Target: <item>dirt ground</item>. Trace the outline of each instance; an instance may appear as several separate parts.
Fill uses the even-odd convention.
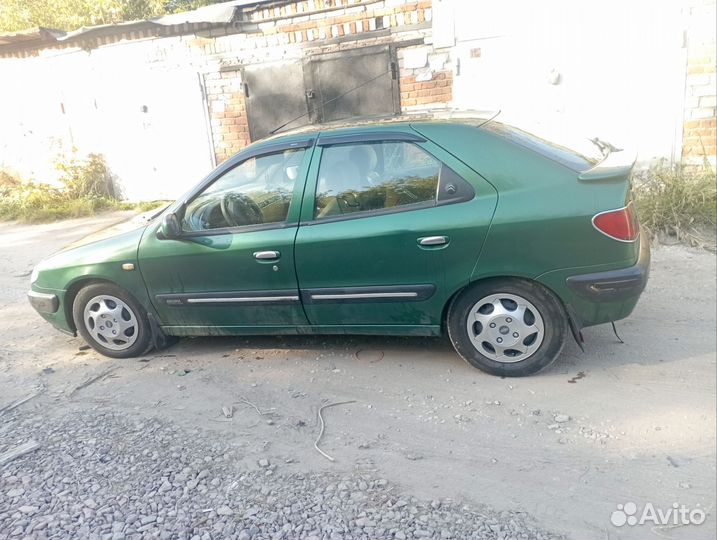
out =
[[[715,384],[716,386],[715,255],[674,245],[654,248],[652,272],[648,287],[633,316],[617,325],[625,344],[618,343],[609,326],[586,329],[586,353],[570,342],[559,361],[540,375],[519,379],[500,379],[475,370],[463,362],[444,339],[328,337],[200,338],[183,340],[173,347],[138,360],[114,361],[84,349],[82,340],[61,334],[42,321],[25,300],[32,265],[68,243],[127,215],[112,214],[48,225],[0,224],[0,407],[43,386],[45,392],[21,407],[43,413],[50,424],[56,416],[93,410],[114,411],[130,417],[159,418],[187,429],[203,440],[229,439],[249,468],[256,468],[258,458],[280,463],[283,470],[300,472],[372,470],[419,497],[460,501],[530,514],[541,526],[573,538],[715,538]],[[619,505],[630,501],[668,509],[675,503],[708,511],[707,522],[696,527],[613,526],[609,518]],[[351,400],[356,402],[324,410],[327,428],[320,447],[337,461],[324,459],[312,446],[318,433],[317,410],[324,403]],[[113,374],[69,395],[79,384],[113,366]],[[221,407],[233,410],[233,418],[226,418]]]

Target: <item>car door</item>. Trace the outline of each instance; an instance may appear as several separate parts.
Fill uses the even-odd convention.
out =
[[[208,331],[219,334],[265,331],[284,331],[297,325],[307,324],[300,300],[294,266],[293,249],[302,197],[313,141],[307,140],[285,145],[276,145],[252,153],[224,168],[192,194],[182,207],[180,238],[164,239],[158,227],[145,233],[139,248],[139,266],[162,324],[176,334],[194,334]]]
[[[494,188],[459,160],[408,128],[403,131],[360,131],[353,134],[334,135],[322,134],[318,140],[302,207],[302,219],[295,246],[297,275],[306,313],[311,325],[331,331],[339,325],[352,332],[386,331],[388,327],[411,327],[414,333],[434,334],[440,331],[442,312],[450,296],[467,283],[477,259],[493,214],[497,198]]]

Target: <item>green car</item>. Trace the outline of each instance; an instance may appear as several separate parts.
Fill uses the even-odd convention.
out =
[[[649,276],[649,244],[641,235],[631,196],[632,157],[595,138],[597,155],[583,154],[493,120],[413,120],[373,122],[281,134],[253,144],[223,163],[193,189],[145,225],[113,237],[66,249],[41,262],[34,270],[29,300],[38,312],[59,330],[83,337],[96,351],[116,359],[141,355],[177,336],[276,334],[374,334],[398,336],[448,336],[459,355],[473,366],[503,377],[533,374],[556,359],[570,334],[581,341],[581,328],[624,319],[632,312]]]

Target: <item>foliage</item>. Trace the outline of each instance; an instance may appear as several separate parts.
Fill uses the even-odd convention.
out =
[[[61,174],[62,187],[55,187],[47,184],[24,181],[8,171],[0,171],[0,220],[20,220],[28,222],[42,222],[91,215],[104,210],[132,210],[147,211],[167,203],[163,201],[146,202],[135,204],[118,201],[114,196],[109,181],[108,169],[102,157],[91,153],[87,158],[81,159],[74,155],[68,159],[57,161],[57,167]]]
[[[56,163],[56,167],[61,174],[59,179],[64,185],[67,196],[71,198],[114,198],[114,194],[111,186],[108,169],[102,156],[90,153],[86,159],[79,159],[75,154],[67,160],[61,160]]]
[[[36,27],[42,27],[70,31],[86,26],[114,23],[125,21],[146,19],[166,14],[189,10],[217,2],[219,0],[0,0],[0,32],[11,32]]]
[[[134,204],[132,203],[124,203],[129,204],[130,208],[127,209],[134,209],[140,212],[146,212],[168,206],[172,201],[164,200],[157,200],[153,201],[145,201]]]
[[[717,221],[716,211],[717,197],[717,183],[715,173],[707,164],[701,168],[691,168],[680,165],[672,165],[663,161],[636,177],[635,200],[641,224],[652,236],[668,235],[693,245],[703,246],[711,240],[703,238],[706,231],[712,237]]]

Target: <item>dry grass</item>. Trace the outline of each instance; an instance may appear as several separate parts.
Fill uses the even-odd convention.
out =
[[[714,170],[706,165],[700,168],[688,168],[681,165],[672,165],[662,162],[637,175],[635,180],[635,200],[642,227],[648,231],[653,238],[669,237],[691,245],[714,249],[715,227],[717,223],[716,197],[717,193],[717,181]]]

